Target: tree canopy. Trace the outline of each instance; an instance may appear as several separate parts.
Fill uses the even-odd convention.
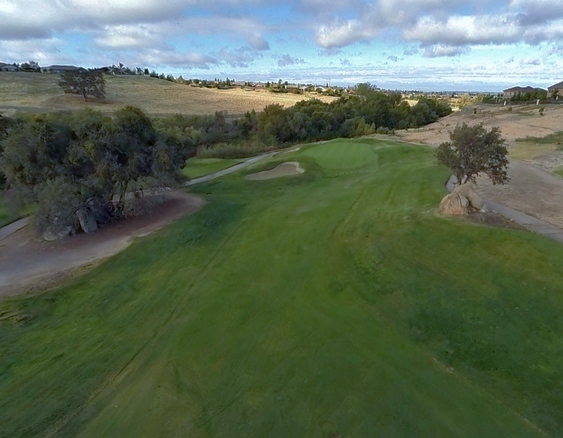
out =
[[[154,127],[152,121],[140,109],[130,106],[118,110],[113,118],[93,110],[86,110],[74,113],[55,113],[27,116],[11,126],[2,142],[3,152],[1,167],[9,185],[21,189],[38,205],[37,222],[40,231],[54,223],[58,225],[73,225],[75,212],[92,199],[109,210],[124,203],[128,189],[138,189],[171,185],[182,179],[179,172],[190,152],[190,145],[179,136]]]
[[[499,127],[492,127],[489,131],[481,124],[470,126],[464,123],[461,125],[457,125],[454,130],[450,132],[450,141],[440,144],[436,151],[436,155],[438,163],[449,167],[459,183],[463,184],[475,180],[475,177],[481,173],[485,174],[492,180],[493,184],[503,184],[508,182],[507,169],[508,165],[507,152],[505,145],[505,140],[501,137]]]
[[[78,70],[67,71],[62,73],[58,84],[66,94],[77,94],[82,96],[85,101],[90,97],[101,99],[105,99],[105,79],[104,79],[102,70],[92,69],[76,69]]]

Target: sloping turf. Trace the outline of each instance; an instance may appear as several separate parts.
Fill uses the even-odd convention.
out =
[[[558,435],[563,428],[563,305],[561,264],[563,247],[525,232],[477,227],[438,217],[434,211],[443,193],[447,171],[435,167],[430,149],[373,141],[338,141],[305,147],[283,159],[300,162],[307,171],[301,176],[265,181],[249,181],[235,174],[197,188],[210,202],[202,211],[137,244],[66,287],[38,297],[0,302],[0,436],[205,436],[324,437],[331,436],[523,436]],[[272,167],[280,161],[274,160],[246,172]]]

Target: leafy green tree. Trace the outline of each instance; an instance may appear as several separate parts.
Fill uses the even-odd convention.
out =
[[[4,116],[0,112],[0,189],[5,188],[6,182],[6,177],[2,168],[1,164],[3,160],[4,150],[3,142],[5,138],[9,135],[9,129],[17,124],[17,120],[16,119]]]
[[[23,71],[28,72],[40,72],[41,70],[40,66],[39,66],[38,62],[31,60],[29,62],[25,62],[20,65],[20,69]]]
[[[60,77],[58,84],[66,94],[77,94],[82,96],[85,101],[90,97],[101,99],[105,99],[105,79],[104,79],[102,70],[90,69],[80,69],[76,70],[63,72]]]
[[[180,169],[191,152],[191,144],[185,136],[155,128],[150,118],[136,107],[126,107],[116,112],[113,118],[96,111],[88,110],[70,114],[48,114],[25,117],[18,126],[10,128],[6,137],[2,142],[4,149],[1,166],[8,183],[27,193],[38,206],[36,223],[40,232],[50,226],[74,226],[74,213],[80,208],[86,207],[89,199],[94,198],[109,211],[117,203],[117,212],[122,211],[128,189],[136,189],[169,186],[181,180]]]
[[[481,124],[470,126],[464,123],[462,125],[458,125],[450,133],[450,141],[441,144],[436,151],[436,156],[438,163],[449,167],[460,184],[475,180],[476,176],[482,173],[487,175],[494,184],[505,184],[508,180],[507,169],[508,165],[507,152],[505,141],[501,136],[498,126],[488,130]]]

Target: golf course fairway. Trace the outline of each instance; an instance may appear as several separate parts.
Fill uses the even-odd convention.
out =
[[[449,172],[436,166],[432,148],[367,139],[302,145],[300,150],[265,160],[244,170],[189,189],[208,200],[205,208],[146,238],[77,279],[44,294],[0,301],[0,436],[176,437],[479,437],[562,436],[563,425],[563,246],[528,232],[476,225],[441,217],[436,212]],[[264,181],[247,181],[244,175],[273,168],[285,161],[299,162],[305,173]]]

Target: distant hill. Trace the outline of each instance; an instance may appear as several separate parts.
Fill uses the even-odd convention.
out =
[[[106,100],[84,102],[80,96],[66,95],[58,85],[59,75],[53,74],[41,74],[21,72],[0,72],[0,112],[11,114],[18,111],[37,112],[91,108],[107,112],[112,112],[126,105],[138,106],[150,115],[162,115],[179,113],[204,115],[213,114],[217,111],[224,111],[233,116],[241,115],[252,110],[261,111],[266,105],[277,103],[286,106],[291,106],[304,99],[317,98],[328,103],[335,98],[309,93],[304,95],[272,93],[262,89],[248,90],[237,88],[224,90],[200,88],[145,76],[106,76]]]

